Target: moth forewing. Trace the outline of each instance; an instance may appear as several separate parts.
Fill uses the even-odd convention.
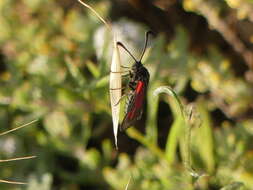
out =
[[[115,141],[116,149],[117,147],[117,137],[119,121],[120,110],[120,106],[119,102],[121,98],[122,93],[121,91],[122,87],[121,78],[121,64],[119,50],[114,37],[113,50],[112,61],[111,65],[110,80],[110,93],[111,109],[112,113],[113,129]]]

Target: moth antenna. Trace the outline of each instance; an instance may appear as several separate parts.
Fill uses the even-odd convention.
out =
[[[120,42],[117,42],[117,45],[122,47],[127,53],[128,51],[128,53],[135,61],[136,62],[137,62],[136,58],[132,55],[130,51]]]
[[[153,36],[153,32],[151,31],[147,31],[145,37],[145,42],[143,50],[139,60],[140,63],[145,53],[148,41],[149,38],[150,37],[148,36],[152,34]]]

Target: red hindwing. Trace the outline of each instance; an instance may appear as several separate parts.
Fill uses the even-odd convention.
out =
[[[122,123],[120,127],[121,130],[125,130],[126,129],[135,123],[136,120],[140,119],[142,112],[142,108],[146,91],[146,86],[145,82],[141,81],[138,81],[136,87],[136,88],[133,95],[130,100],[130,103],[133,105],[129,105],[130,111],[128,108],[128,112],[126,114],[125,118],[124,118]]]

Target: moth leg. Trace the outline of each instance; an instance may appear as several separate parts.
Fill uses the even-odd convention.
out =
[[[122,75],[122,77],[126,77],[130,76],[129,72],[128,74]]]
[[[131,79],[133,77],[133,73],[129,70],[129,75]]]
[[[110,73],[117,73],[115,74],[120,73],[125,73],[129,71],[121,71],[117,72],[113,71],[110,71]]]
[[[117,103],[112,106],[117,106],[122,100],[126,95],[127,94],[123,94],[120,98]]]
[[[120,130],[120,132],[124,132],[128,127],[126,128],[122,127],[122,124],[119,124],[118,126]]]
[[[121,65],[122,68],[130,68],[132,67],[123,66]]]
[[[119,100],[114,106],[117,106],[122,100],[124,98],[130,94],[131,93],[125,93],[127,94],[123,94]]]
[[[134,91],[135,90],[136,82],[130,81],[128,84],[129,88]]]
[[[120,132],[123,132],[127,129],[122,127],[122,123],[120,123],[119,122],[118,127],[120,130]]]

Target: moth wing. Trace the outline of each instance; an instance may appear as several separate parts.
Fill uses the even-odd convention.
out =
[[[139,81],[137,84],[136,89],[134,92],[134,93],[130,100],[127,110],[127,112],[120,126],[120,130],[123,131],[130,127],[132,125],[138,120],[142,118],[141,117],[143,112],[143,106],[146,89],[147,85],[142,81]]]

